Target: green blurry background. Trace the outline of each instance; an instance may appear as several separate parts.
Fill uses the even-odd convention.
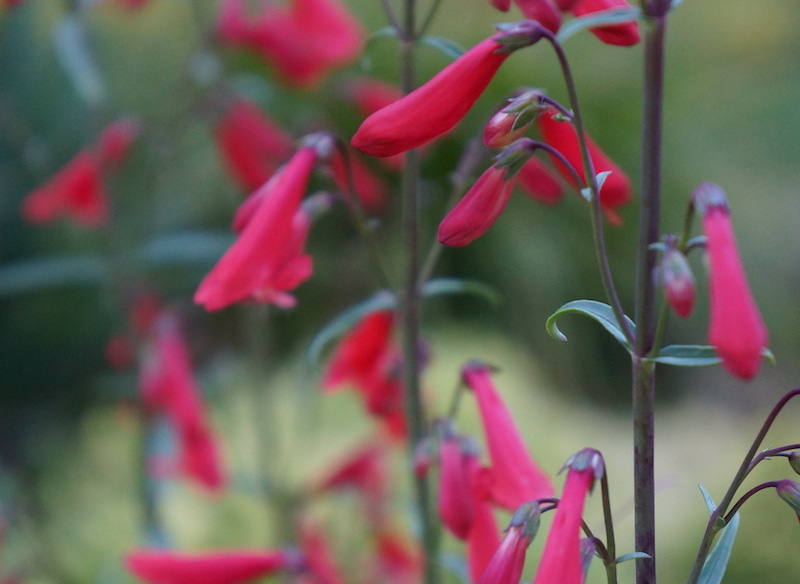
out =
[[[368,425],[351,397],[317,400],[315,373],[306,368],[303,354],[315,332],[340,311],[374,291],[363,249],[339,210],[315,224],[310,246],[315,261],[315,276],[298,290],[299,308],[271,316],[268,327],[269,375],[255,382],[270,398],[255,404],[247,365],[249,308],[235,308],[209,315],[191,304],[191,293],[229,242],[228,223],[242,196],[224,172],[213,142],[209,114],[201,105],[215,82],[228,81],[254,99],[297,136],[324,123],[346,138],[359,122],[343,96],[350,75],[360,70],[392,82],[396,77],[396,45],[388,38],[374,40],[363,62],[333,76],[322,90],[303,94],[274,83],[262,63],[238,51],[220,50],[207,38],[217,3],[204,0],[153,0],[137,13],[103,2],[84,13],[89,43],[108,96],[100,108],[82,99],[55,53],[54,32],[66,12],[68,2],[32,0],[0,14],[0,511],[11,527],[0,563],[0,574],[33,565],[32,581],[123,582],[119,555],[141,541],[137,497],[137,423],[119,404],[136,395],[135,373],[110,372],[103,357],[106,340],[126,325],[121,288],[132,282],[153,286],[187,312],[195,360],[240,487],[235,492],[212,501],[180,486],[171,491],[168,522],[179,547],[249,546],[281,542],[273,521],[246,486],[246,472],[265,464],[300,482],[368,431]],[[686,0],[670,20],[665,115],[664,232],[679,230],[690,191],[704,179],[718,183],[728,192],[745,266],[771,335],[771,347],[779,362],[748,384],[734,380],[721,369],[661,370],[658,438],[662,582],[684,579],[705,520],[698,482],[718,497],[772,402],[800,381],[798,318],[800,295],[800,33],[800,3],[775,0]],[[433,363],[425,382],[441,412],[463,361],[476,356],[504,367],[499,381],[542,464],[555,471],[574,450],[590,445],[603,450],[609,466],[622,539],[632,530],[627,355],[593,323],[570,318],[561,324],[571,343],[562,346],[546,334],[543,321],[562,303],[580,297],[601,298],[585,209],[578,196],[571,194],[558,207],[546,208],[519,194],[489,233],[468,248],[444,252],[438,273],[490,282],[503,296],[495,308],[478,299],[435,300],[426,305],[426,332],[432,339]],[[20,199],[48,178],[115,117],[132,113],[141,116],[149,129],[110,188],[119,220],[111,232],[91,233],[63,222],[35,228],[20,221]],[[584,32],[567,43],[589,132],[637,183],[641,48],[608,47]],[[553,53],[544,45],[514,55],[465,121],[430,154],[425,166],[426,243],[430,241],[444,210],[448,181],[466,139],[475,135],[494,107],[518,85],[544,87],[552,97],[566,99]],[[789,508],[765,492],[747,508],[726,583],[795,581],[800,530]],[[491,33],[498,16],[483,0],[445,0],[431,32],[468,47]],[[630,307],[636,203],[623,210],[624,227],[607,230],[611,261],[626,306]],[[686,322],[671,321],[668,338],[684,343],[704,343],[707,317],[704,265],[694,257],[700,296],[696,313]],[[396,199],[381,218],[388,258],[399,267]],[[259,413],[269,420],[281,444],[272,446],[275,462],[258,460]],[[385,26],[379,1],[348,1],[370,31]],[[770,444],[796,443],[797,409],[790,406]],[[431,47],[418,52],[421,81],[449,61]],[[783,478],[789,466],[774,460],[764,478]]]

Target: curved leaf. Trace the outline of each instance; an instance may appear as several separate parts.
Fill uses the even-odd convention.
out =
[[[235,236],[228,231],[188,231],[190,232],[168,233],[155,238],[140,247],[137,251],[137,259],[148,267],[196,265],[213,265],[235,241]]]
[[[633,552],[622,555],[616,558],[616,563],[621,563],[632,560],[637,559],[650,559],[651,556],[649,554],[642,552]]]
[[[602,26],[620,24],[641,19],[641,9],[633,7],[624,7],[622,8],[616,8],[600,11],[584,16],[573,19],[561,27],[556,37],[561,44],[570,37],[579,32],[587,29]]]
[[[493,305],[499,304],[500,300],[500,295],[495,289],[483,283],[471,280],[464,280],[456,278],[439,278],[427,281],[422,287],[422,297],[428,297],[452,294],[464,294],[476,296],[485,299]]]
[[[656,357],[649,358],[647,360],[663,364],[682,366],[706,366],[718,364],[721,360],[712,346],[702,345],[670,345],[661,349]]]
[[[553,338],[565,342],[569,339],[558,329],[556,321],[561,315],[573,313],[582,314],[593,319],[603,326],[618,341],[630,352],[630,346],[618,324],[612,309],[608,304],[592,300],[577,300],[566,303],[548,318],[546,325],[548,332]],[[625,318],[632,332],[636,329],[632,320],[626,316]]]
[[[418,41],[422,44],[432,47],[453,60],[457,59],[465,53],[465,50],[460,45],[449,39],[437,36],[424,36]]]

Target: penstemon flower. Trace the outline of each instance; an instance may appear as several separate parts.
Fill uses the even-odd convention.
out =
[[[589,29],[598,39],[607,44],[626,46],[637,44],[640,40],[637,22],[632,21],[619,24],[596,27]],[[588,15],[597,12],[617,8],[628,8],[632,6],[625,0],[578,0],[570,2],[565,10],[569,10],[576,17]]]
[[[583,566],[583,557],[580,538],[581,522],[585,498],[592,488],[595,480],[601,478],[604,471],[602,458],[599,452],[587,448],[574,455],[565,465],[569,468],[565,484],[542,555],[533,584],[582,584],[584,579]]]
[[[353,147],[366,154],[382,157],[391,156],[421,146],[453,128],[465,115],[481,95],[505,60],[515,50],[534,43],[541,37],[541,26],[534,21],[522,21],[513,29],[506,30],[483,41],[469,50],[426,83],[402,98],[373,114],[364,121],[352,139]]]
[[[476,584],[519,584],[524,564],[526,551],[538,531],[540,519],[540,511],[538,503],[532,502],[521,506],[514,514],[502,542]]]
[[[466,385],[472,389],[477,399],[492,465],[490,469],[492,499],[499,505],[509,510],[515,510],[527,501],[547,497],[553,494],[553,486],[548,476],[535,464],[528,451],[506,406],[503,402],[491,379],[489,365],[477,362],[471,362],[462,368],[462,375]]]
[[[712,183],[703,183],[693,192],[694,203],[702,217],[703,228],[707,239],[706,247],[709,262],[710,324],[708,333],[710,343],[715,347],[726,369],[739,378],[752,379],[760,368],[762,349],[768,344],[768,333],[749,287],[739,254],[731,222],[729,209],[725,195],[720,187]]]

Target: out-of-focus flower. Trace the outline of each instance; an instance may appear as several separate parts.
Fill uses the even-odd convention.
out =
[[[369,314],[348,333],[340,342],[330,360],[322,381],[323,391],[332,391],[348,382],[353,384],[363,396],[366,410],[383,421],[390,435],[396,438],[404,438],[406,429],[403,405],[403,392],[400,373],[401,357],[400,350],[391,342],[395,324],[395,315],[390,311],[378,311]]]
[[[540,38],[540,27],[537,23],[526,21],[520,24],[529,27],[515,35],[508,32],[501,32],[477,44],[419,88],[368,117],[362,124],[352,139],[352,146],[366,154],[382,157],[392,156],[423,145],[453,128],[465,115],[484,91],[502,64],[512,51],[535,42]]]
[[[344,584],[346,581],[335,560],[324,532],[319,526],[313,524],[309,521],[303,521],[298,527],[298,537],[306,571],[310,577],[307,582],[318,584]]]
[[[129,149],[139,132],[139,123],[129,117],[110,124],[100,135],[97,145],[84,148],[47,182],[26,196],[22,203],[21,211],[24,218],[32,224],[45,223],[61,217],[67,217],[85,226],[95,228],[103,226],[109,219],[109,209],[104,179],[105,173],[119,166],[127,155]]]
[[[336,461],[312,487],[313,492],[322,492],[350,488],[355,489],[363,498],[367,511],[368,516],[374,525],[381,525],[384,519],[387,494],[387,479],[386,450],[383,442],[378,440],[366,446],[356,449],[346,455],[342,460]]]
[[[593,164],[595,173],[610,172],[600,190],[600,201],[607,218],[614,224],[621,224],[622,220],[616,212],[618,208],[630,202],[632,195],[630,181],[625,173],[587,136],[586,138],[590,156]],[[535,118],[539,127],[545,142],[559,151],[585,181],[585,178],[577,133],[571,123],[558,121],[552,117],[558,112],[553,109]],[[577,189],[583,188],[584,185],[577,185],[572,175],[556,157],[551,156],[553,163],[571,185]]]
[[[520,169],[516,176],[517,182],[521,189],[532,198],[541,203],[547,205],[554,205],[559,203],[563,196],[563,188],[561,184],[548,167],[535,157],[531,157]]]
[[[533,584],[582,584],[584,579],[583,562],[580,539],[581,521],[585,499],[596,479],[601,478],[604,471],[601,454],[593,449],[585,449],[575,455],[567,464],[569,468],[563,492],[558,504]]]
[[[195,302],[204,306],[208,310],[216,310],[237,302],[249,299],[262,302],[272,302],[284,307],[292,306],[295,300],[286,293],[311,275],[311,257],[300,253],[308,230],[309,219],[299,207],[313,168],[321,154],[328,146],[322,143],[328,140],[327,136],[311,135],[275,178],[269,181],[256,193],[250,196],[262,198],[236,240],[201,283],[194,297]]]
[[[475,393],[483,425],[492,466],[490,470],[492,499],[499,505],[509,510],[515,510],[527,501],[551,496],[554,489],[549,478],[533,461],[518,431],[515,423],[492,381],[488,365],[478,362],[470,362],[463,368],[462,373],[465,382]]]
[[[469,458],[476,455],[463,449],[462,442],[456,434],[448,433],[441,441],[439,453],[440,467],[438,510],[442,523],[453,535],[462,540],[466,540],[473,522],[474,511],[469,478]]]
[[[512,193],[515,183],[514,178],[507,178],[508,168],[493,165],[479,177],[475,183],[445,217],[440,224],[437,237],[439,242],[450,247],[461,247],[470,243],[485,233],[493,224],[505,208]]]
[[[519,584],[524,564],[526,551],[538,530],[540,519],[540,510],[537,503],[527,503],[518,509],[513,516],[504,538],[497,550],[476,584]]]
[[[526,18],[537,21],[548,30],[553,33],[557,33],[561,25],[562,18],[557,8],[552,0],[514,0],[522,13]]]
[[[423,562],[421,555],[412,542],[390,531],[383,529],[377,535],[375,555],[367,582],[371,584],[417,584],[421,581]]]
[[[225,480],[217,444],[206,415],[200,392],[192,372],[188,349],[179,328],[176,315],[164,310],[154,324],[151,338],[146,342],[140,375],[140,385],[144,403],[151,411],[163,414],[173,425],[178,438],[180,471],[210,490],[220,490],[224,484]]]
[[[762,349],[768,344],[768,332],[749,287],[734,235],[728,204],[723,189],[712,183],[701,183],[693,193],[694,204],[702,216],[703,228],[707,239],[706,246],[709,262],[710,319],[709,340],[721,358],[724,366],[733,374],[743,379],[751,379],[758,373],[762,357]]]
[[[353,190],[366,211],[371,213],[375,213],[383,208],[387,201],[387,188],[383,181],[376,176],[365,164],[361,159],[360,155],[349,154],[346,161],[343,153],[336,151],[329,161],[330,171],[335,183],[344,197],[349,198]]]
[[[489,564],[501,543],[501,539],[494,515],[491,493],[491,474],[489,469],[482,467],[477,457],[469,457],[466,462],[473,507],[473,521],[466,540],[466,557],[468,570],[471,581],[477,583]]]
[[[590,30],[598,39],[607,44],[626,46],[637,44],[640,40],[637,21],[633,21],[617,24],[591,28]],[[617,8],[628,8],[632,6],[625,0],[578,0],[569,3],[568,9],[576,18],[597,12]]]
[[[248,191],[256,190],[270,178],[279,166],[288,159],[294,148],[292,138],[273,121],[260,111],[256,104],[244,99],[238,98],[232,100],[225,113],[220,119],[215,128],[216,141],[227,168],[233,177],[242,188]]]
[[[690,315],[693,309],[696,293],[695,279],[686,257],[682,252],[671,245],[664,253],[660,261],[658,271],[664,290],[667,301],[678,316],[685,319]]]
[[[128,570],[139,578],[151,584],[238,584],[261,578],[285,569],[297,569],[297,554],[285,551],[262,551],[238,550],[193,554],[159,550],[137,550],[126,555],[125,564]]]
[[[245,0],[223,0],[218,18],[217,29],[220,38],[223,42],[248,48],[259,55],[272,66],[278,75],[288,83],[304,89],[312,89],[320,85],[330,72],[355,60],[363,49],[365,34],[360,24],[338,0],[291,0],[287,6],[272,2],[264,3],[258,14],[252,17],[247,12]]]

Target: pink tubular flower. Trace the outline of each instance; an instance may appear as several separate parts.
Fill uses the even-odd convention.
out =
[[[241,550],[200,554],[190,554],[158,550],[137,550],[126,555],[125,562],[127,569],[139,578],[151,584],[236,584],[248,582],[274,573],[283,569],[292,568],[297,561],[290,553],[283,551],[247,551]]]
[[[524,164],[516,175],[517,181],[522,190],[532,198],[541,203],[547,205],[553,205],[557,204],[561,201],[563,194],[563,187],[556,177],[554,177],[550,169],[537,158],[532,157]]]
[[[384,207],[387,201],[387,189],[385,184],[365,165],[360,156],[351,154],[347,156],[347,163],[343,154],[337,151],[332,156],[329,162],[332,178],[345,198],[350,197],[352,191],[354,190],[365,211],[374,213]]]
[[[595,173],[610,172],[600,190],[600,202],[608,219],[614,224],[621,224],[621,219],[614,210],[630,202],[632,197],[630,181],[625,173],[587,136],[587,142],[589,153],[593,163]],[[582,167],[582,161],[577,133],[571,123],[559,121],[552,119],[556,112],[554,109],[540,115],[536,119],[545,142],[558,150],[575,169],[581,177],[585,179]],[[566,170],[561,162],[556,158],[551,156],[552,161],[568,182],[575,188],[582,188],[583,185],[576,185],[572,174]]]
[[[482,420],[492,466],[490,470],[491,480],[491,496],[497,504],[509,510],[514,510],[527,501],[551,496],[554,489],[549,478],[532,460],[512,418],[491,380],[489,367],[485,364],[473,361],[464,366],[462,373],[465,382],[475,393]]]
[[[538,22],[552,33],[557,33],[561,25],[561,16],[553,0],[515,0],[515,1],[523,15],[527,18]]]
[[[180,467],[183,473],[208,489],[216,491],[224,485],[225,480],[215,438],[208,422],[200,392],[192,373],[188,350],[178,327],[177,318],[169,312],[163,312],[154,324],[153,337],[146,349],[140,379],[142,398],[151,411],[164,414],[174,426],[178,438]]]
[[[491,485],[490,470],[481,466],[478,458],[473,456],[466,459],[467,471],[472,499],[473,515],[473,521],[468,534],[466,544],[466,557],[468,570],[471,581],[477,583],[491,561],[501,543],[501,537],[495,520],[490,491]]]
[[[311,577],[309,581],[318,584],[344,584],[346,581],[334,558],[326,537],[322,529],[308,521],[303,521],[298,528],[298,537],[306,570]]]
[[[301,147],[275,179],[265,184],[253,197],[263,197],[237,239],[201,283],[193,299],[208,310],[215,310],[250,298],[264,302],[274,302],[282,306],[291,306],[295,300],[285,293],[310,275],[311,258],[298,253],[298,243],[302,244],[307,232],[306,219],[296,218],[309,177],[319,156],[318,147],[310,141]]]
[[[706,248],[709,260],[710,323],[709,330],[709,341],[716,349],[725,367],[733,374],[743,379],[751,379],[757,374],[761,361],[762,349],[768,344],[768,332],[750,290],[738,250],[724,193],[720,187],[711,183],[702,183],[693,193],[694,203],[702,217],[703,228],[707,239]]]
[[[139,131],[139,124],[133,118],[123,118],[105,128],[98,139],[97,145],[84,148],[46,183],[29,194],[22,202],[22,215],[29,223],[36,224],[49,222],[60,217],[67,217],[85,226],[95,228],[103,226],[108,220],[109,212],[104,176],[106,172],[117,167],[122,163]]]
[[[526,551],[538,531],[540,511],[537,503],[526,503],[515,512],[505,536],[502,542],[476,584],[519,584],[524,564]]]
[[[452,434],[444,437],[441,443],[439,452],[440,464],[440,473],[438,507],[439,515],[443,524],[453,535],[462,540],[466,540],[473,522],[473,505],[468,474],[469,470],[468,458],[476,456],[464,450],[458,436]]]
[[[607,44],[629,46],[637,43],[641,40],[636,20],[630,22],[593,28],[589,29],[598,39]],[[632,6],[625,0],[578,0],[570,3],[567,9],[574,15],[578,17],[613,8],[628,8]]]
[[[542,555],[533,584],[582,584],[584,577],[580,538],[581,521],[585,499],[596,479],[601,478],[604,471],[602,457],[596,450],[585,449],[572,457],[568,463],[569,469],[564,487]]]
[[[247,100],[239,98],[232,101],[215,128],[216,141],[225,164],[231,175],[243,189],[250,191],[258,189],[293,152],[293,139],[273,121],[263,114],[256,105]]]
[[[499,33],[479,43],[441,71],[429,81],[404,97],[373,114],[364,121],[352,139],[353,147],[371,156],[387,157],[421,146],[453,128],[464,116],[478,99],[510,53],[501,41],[505,33]],[[540,29],[537,23],[533,28]],[[531,30],[532,38],[536,34]]]
[[[513,178],[506,179],[508,167],[498,167],[493,165],[484,173],[445,217],[440,224],[437,237],[439,242],[450,247],[462,247],[473,241],[485,233],[493,224],[505,208],[512,193],[515,182]]]
[[[673,247],[669,247],[662,256],[659,268],[659,272],[666,298],[668,303],[679,317],[686,318],[692,313],[696,292],[695,280],[687,259],[685,255]]]
[[[272,2],[264,4],[259,14],[253,18],[248,16],[244,0],[223,0],[217,26],[218,34],[223,42],[247,47],[263,57],[286,82],[304,89],[316,88],[331,71],[356,59],[363,48],[365,35],[360,25],[338,0],[290,0],[288,7]]]
[[[420,581],[422,574],[422,557],[414,544],[406,539],[384,529],[378,533],[376,544],[376,552],[372,568],[372,577],[366,581],[371,584],[416,584]]]

